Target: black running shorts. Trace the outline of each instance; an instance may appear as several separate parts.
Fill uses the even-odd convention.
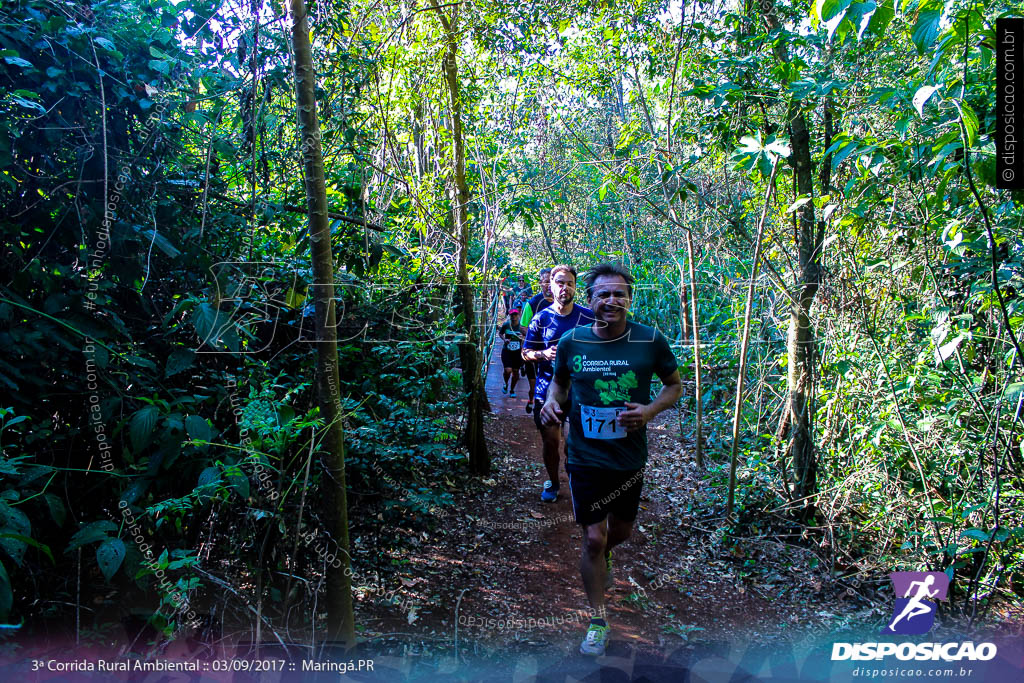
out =
[[[525,362],[522,357],[520,352],[517,350],[513,351],[506,348],[501,351],[501,358],[503,366],[508,368],[519,369]]]
[[[536,427],[540,430],[544,428],[544,426],[541,421],[540,415],[540,411],[544,404],[544,401],[539,401],[534,398],[532,411]],[[567,418],[571,407],[571,400],[563,410],[563,415],[560,426],[565,424]]]
[[[527,378],[532,380],[536,378],[536,367],[534,362],[528,361],[524,361],[524,365],[525,373]]]
[[[637,516],[643,483],[643,470],[611,470],[566,464],[574,513],[577,523],[585,526],[601,522],[611,513],[619,520],[633,522]]]

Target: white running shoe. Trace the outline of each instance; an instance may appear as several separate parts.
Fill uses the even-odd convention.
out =
[[[584,639],[580,646],[580,653],[585,655],[596,656],[604,656],[610,635],[610,627],[606,625],[602,626],[591,622]]]

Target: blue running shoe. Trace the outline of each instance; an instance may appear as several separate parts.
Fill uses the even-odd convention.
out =
[[[545,481],[541,495],[541,501],[544,502],[553,503],[558,499],[559,487],[554,485],[550,480]]]

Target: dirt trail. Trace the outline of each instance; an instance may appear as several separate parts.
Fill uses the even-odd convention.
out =
[[[674,511],[700,483],[679,442],[676,414],[672,411],[661,415],[649,427],[651,456],[635,534],[615,552],[615,585],[609,594],[609,618],[615,640],[651,648],[661,648],[684,642],[679,633],[725,635],[737,629],[769,630],[787,620],[783,610],[752,591],[739,587],[704,563],[699,547],[713,536],[676,523],[683,520]],[[494,471],[496,502],[490,518],[540,528],[508,532],[504,544],[506,550],[521,552],[517,571],[503,572],[507,594],[514,597],[522,615],[537,617],[581,613],[582,622],[550,630],[546,635],[567,638],[574,648],[584,633],[587,604],[578,570],[582,534],[573,519],[564,462],[560,472],[562,494],[556,504],[544,504],[538,499],[546,474],[542,466],[539,435],[531,416],[524,411],[527,379],[520,379],[517,399],[503,395],[499,350],[495,348],[485,387],[494,413],[486,428],[496,459]]]
[[[419,632],[426,648],[430,639],[441,649],[457,643],[461,657],[490,656],[515,669],[524,658],[547,661],[544,678],[578,680],[604,665],[577,654],[590,615],[577,568],[582,534],[574,522],[563,462],[560,500],[550,505],[538,499],[545,476],[540,454],[540,439],[530,414],[526,414],[527,379],[519,379],[517,399],[503,395],[499,347],[494,349],[485,385],[492,410],[485,423],[493,464],[490,478],[448,484],[457,504],[435,533],[413,540],[418,548],[403,554],[399,589],[408,604],[418,605],[414,615],[394,608],[361,617],[372,634]],[[691,448],[679,438],[678,418],[674,410],[662,414],[648,426],[650,454],[640,512],[633,537],[615,551],[615,586],[608,594],[609,622],[613,630],[607,658],[636,662],[638,657],[663,668],[682,653],[684,662],[701,649],[747,647],[753,642],[794,642],[852,612],[852,607],[819,570],[811,569],[807,550],[777,541],[772,535],[722,545],[715,521],[693,519],[694,499],[709,496],[709,488],[692,463]],[[678,666],[650,680],[670,680],[679,674]]]

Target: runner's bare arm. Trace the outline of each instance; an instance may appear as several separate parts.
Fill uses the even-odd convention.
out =
[[[661,378],[664,385],[654,401],[646,405],[628,402],[624,403],[627,409],[618,415],[618,423],[628,431],[632,431],[643,427],[658,414],[674,405],[682,393],[681,379],[677,369],[669,376]]]
[[[549,425],[553,425],[559,423],[563,414],[562,406],[568,402],[569,398],[569,388],[572,380],[566,379],[562,380],[556,375],[552,380],[549,386],[546,400],[540,411],[540,417],[542,424]]]
[[[531,344],[538,340],[539,334],[536,325],[532,324],[525,328],[524,341],[521,352],[524,361],[533,362],[540,359],[533,357],[534,349],[531,348]]]

